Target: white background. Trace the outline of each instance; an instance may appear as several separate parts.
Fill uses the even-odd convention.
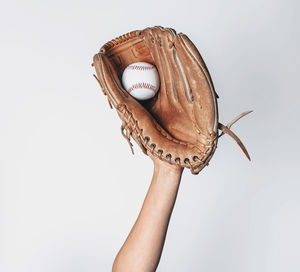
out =
[[[238,1],[170,1],[9,1],[1,0],[0,9],[0,234],[0,271],[5,272],[77,272],[110,271],[115,256],[127,235],[138,214],[152,175],[152,162],[135,146],[136,155],[132,157],[127,143],[121,136],[119,128],[121,123],[115,111],[111,110],[97,83],[93,78],[92,58],[104,42],[130,31],[156,25],[171,27],[188,35],[198,48],[207,64],[219,96],[220,121],[225,123],[244,110],[253,109],[253,113],[234,125],[233,130],[243,140],[253,160],[249,163],[233,140],[226,136],[220,139],[218,148],[209,166],[196,177],[185,171],[158,271],[253,272],[300,271],[300,230],[299,135],[299,74],[300,70],[299,1],[294,0]]]

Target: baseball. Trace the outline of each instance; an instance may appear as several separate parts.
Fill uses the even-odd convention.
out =
[[[157,92],[159,88],[159,77],[158,72],[155,66],[149,63],[143,62],[137,62],[131,64],[125,68],[122,77],[122,83],[124,88],[130,95],[139,100],[146,100],[154,97]]]

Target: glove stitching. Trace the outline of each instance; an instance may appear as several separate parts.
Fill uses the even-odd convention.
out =
[[[126,131],[130,131],[129,136],[124,138],[131,144],[129,144],[132,149],[132,145],[130,141],[130,135],[136,134],[138,140],[139,138],[145,148],[148,150],[155,156],[159,157],[161,159],[171,163],[172,154],[168,153],[164,158],[162,155],[164,150],[159,149],[155,153],[155,148],[158,146],[153,141],[150,145],[149,143],[151,140],[149,136],[143,137],[142,133],[142,129],[138,125],[138,121],[134,119],[133,114],[129,112],[125,104],[118,105],[118,111],[127,119],[127,123],[124,119],[125,126],[124,124],[123,126]],[[208,145],[206,145],[207,149],[205,151],[200,153],[201,154],[200,159],[197,155],[193,156],[193,161],[196,163],[191,163],[190,158],[185,158],[182,164],[181,162],[181,158],[177,157],[174,159],[175,163],[185,167],[189,167],[193,172],[200,167],[202,168],[208,164],[205,162],[212,156],[211,151],[215,148],[216,144],[215,145],[216,138],[211,139],[213,140],[208,141]],[[195,147],[195,145],[187,144],[189,143],[182,142],[170,137],[164,130],[160,127],[155,124],[155,126],[162,136],[177,144],[181,144],[182,145],[191,147]],[[211,154],[211,156],[206,155]]]

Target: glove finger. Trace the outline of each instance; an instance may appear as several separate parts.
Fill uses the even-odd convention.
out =
[[[176,32],[171,28],[154,27],[151,33],[155,33],[154,37],[157,41],[156,43],[157,47],[156,49],[158,53],[163,76],[165,84],[163,85],[166,87],[165,92],[169,99],[169,103],[178,110],[182,112],[183,110],[189,117],[192,110],[193,99],[189,84],[187,77],[183,68],[187,64],[182,62],[180,58],[178,58],[177,54],[176,41],[178,38]],[[190,63],[187,65],[194,65],[196,64]]]
[[[216,96],[212,82],[211,78],[204,62],[195,46],[192,43],[187,36],[183,34],[179,34],[175,42],[177,50],[177,56],[181,63],[186,63],[182,67],[183,71],[187,78],[188,86],[193,103],[193,108],[195,120],[201,132],[207,134],[211,134],[212,131],[217,132],[217,113]]]
[[[176,99],[177,107],[185,105],[183,108],[187,114],[192,109],[193,99],[190,89],[189,84],[187,77],[183,68],[187,64],[182,62],[180,58],[178,58],[176,43],[178,37],[174,29],[169,28],[165,30],[169,31],[171,35],[168,41],[168,46],[166,46],[164,51],[166,59],[168,63],[169,69],[171,72],[170,76],[172,80],[173,89],[173,93]]]
[[[177,108],[183,109],[181,103],[178,103],[178,101],[184,101],[188,100],[191,104],[191,100],[188,95],[188,91],[187,89],[188,85],[184,74],[181,68],[182,65],[178,59],[176,55],[176,51],[175,42],[177,34],[172,28],[165,28],[162,32],[162,38],[164,41],[162,48],[162,54],[167,67],[166,69],[169,73],[168,74],[168,78],[171,85],[169,90],[169,94],[175,101],[174,105]]]
[[[104,92],[109,98],[109,99],[113,104],[115,107],[122,102],[125,98],[130,99],[130,97],[127,93],[123,88],[117,75],[117,73],[115,69],[112,65],[111,63],[106,56],[100,53],[94,56],[94,65],[96,69],[97,74],[99,78],[100,84]]]
[[[160,76],[160,88],[159,97],[161,104],[165,105],[173,105],[175,102],[175,98],[173,90],[173,83],[170,79],[173,77],[170,73],[170,66],[165,52],[165,48],[168,48],[168,40],[170,40],[171,34],[163,29],[162,27],[154,27],[152,28],[148,28],[142,31],[142,35],[144,36],[144,41],[150,52],[157,68]]]
[[[155,51],[158,56],[157,57],[159,65],[162,70],[164,84],[161,85],[166,88],[161,90],[166,94],[161,96],[161,107],[157,103],[154,108],[154,112],[163,112],[165,107],[167,113],[174,113],[172,117],[173,122],[170,125],[170,114],[169,114],[164,125],[167,129],[169,125],[174,128],[174,124],[190,123],[192,120],[195,124],[193,109],[193,99],[187,76],[183,67],[186,65],[196,65],[193,63],[184,63],[177,55],[176,41],[178,38],[175,31],[170,28],[155,27],[149,30],[152,41],[156,46]],[[180,125],[176,130],[181,130]],[[162,115],[162,122],[165,119]],[[168,103],[164,102],[168,99]]]

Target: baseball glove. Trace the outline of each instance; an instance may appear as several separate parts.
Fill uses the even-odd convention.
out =
[[[217,95],[207,68],[197,49],[185,34],[176,34],[175,30],[158,26],[128,33],[110,41],[103,45],[98,53],[93,57],[93,64],[99,77],[95,76],[108,100],[110,106],[115,108],[122,121],[121,131],[133,151],[130,136],[137,142],[145,154],[150,153],[155,157],[173,164],[189,168],[193,174],[198,174],[209,162],[217,146],[218,138],[226,133],[234,138],[250,161],[249,154],[240,140],[230,129],[231,125],[250,111],[243,113],[226,126],[218,122]],[[147,101],[138,101],[125,91],[121,83],[122,73],[127,66],[135,62],[147,62],[156,66],[160,79],[160,88],[155,97]],[[223,132],[219,136],[218,128]]]

